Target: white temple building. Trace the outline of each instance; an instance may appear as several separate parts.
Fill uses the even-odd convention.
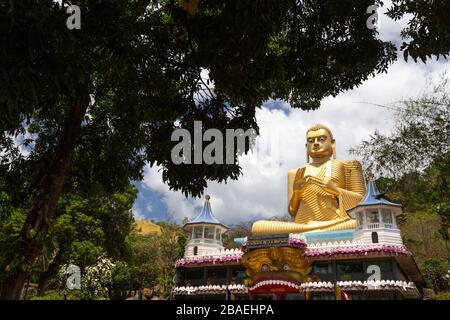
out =
[[[312,269],[307,282],[297,282],[284,279],[267,278],[251,287],[247,287],[244,283],[247,276],[245,268],[242,263],[242,256],[247,249],[248,238],[235,239],[235,242],[241,244],[241,248],[225,249],[222,240],[223,235],[229,228],[215,218],[211,210],[210,197],[206,195],[203,209],[193,220],[185,224],[184,228],[188,236],[184,257],[176,262],[177,274],[173,295],[175,299],[225,299],[231,296],[237,299],[275,299],[324,300],[335,299],[335,290],[337,286],[353,299],[422,299],[426,284],[413,257],[403,243],[396,219],[402,212],[401,205],[390,202],[379,193],[373,179],[368,179],[366,195],[358,205],[348,211],[349,215],[357,221],[357,228],[348,230],[326,231],[284,235],[287,240],[287,245],[304,249],[304,259],[312,263]]]

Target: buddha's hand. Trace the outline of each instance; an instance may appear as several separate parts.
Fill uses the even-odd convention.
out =
[[[316,177],[310,176],[306,179],[307,182],[312,183],[320,187],[325,191],[330,194],[337,197],[340,193],[340,191],[336,184],[330,179],[321,179]]]
[[[304,180],[302,181],[295,181],[295,183],[293,185],[293,190],[295,191],[299,191],[303,189],[305,185],[305,181]]]
[[[303,189],[295,189],[294,192],[295,196],[299,198],[302,198],[304,192]]]
[[[336,184],[330,179],[325,183],[324,188],[324,190],[337,197],[339,196],[340,192],[340,191]]]
[[[304,173],[304,168],[302,168],[303,170],[300,170],[298,171],[294,180],[293,187],[294,190],[300,190],[304,187],[305,183],[306,182],[304,176],[303,178]]]
[[[303,189],[301,188],[299,189],[295,189],[293,190],[293,194],[291,198],[289,203],[288,210],[291,216],[295,217],[299,207],[299,205],[303,196]]]

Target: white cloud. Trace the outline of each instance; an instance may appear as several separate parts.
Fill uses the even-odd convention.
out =
[[[138,206],[134,205],[132,209],[133,215],[135,220],[139,220],[146,219],[146,218],[142,211]]]

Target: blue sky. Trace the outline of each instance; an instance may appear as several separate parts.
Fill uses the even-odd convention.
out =
[[[167,206],[162,199],[163,194],[161,192],[153,191],[140,182],[135,181],[133,184],[136,186],[139,192],[138,196],[134,204],[133,210],[136,218],[141,218],[152,219],[156,221],[164,220],[168,220],[169,217],[167,213]]]

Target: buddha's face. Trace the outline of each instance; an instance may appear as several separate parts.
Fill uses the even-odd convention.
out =
[[[311,158],[315,159],[319,158],[323,158],[330,157],[333,153],[333,146],[334,140],[331,139],[330,135],[327,130],[323,129],[316,130],[307,132],[307,142],[306,144],[307,152]]]

